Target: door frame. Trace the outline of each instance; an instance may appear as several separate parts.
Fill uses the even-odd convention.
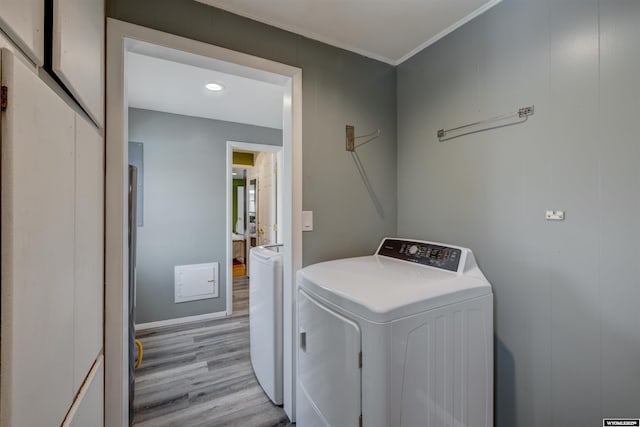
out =
[[[233,178],[232,174],[233,164],[233,153],[234,149],[247,151],[277,153],[284,152],[285,147],[281,146],[228,140],[226,144],[226,164],[227,170],[226,199],[227,207],[226,212],[227,234],[226,266],[227,264],[226,277],[226,313],[228,317],[232,314],[233,302],[233,272],[231,267],[233,259],[233,244],[232,240],[233,222]],[[290,193],[284,193],[282,204],[282,208],[290,206],[292,202]],[[246,245],[246,255],[245,264],[248,268],[249,264],[248,260],[250,247]],[[291,230],[291,223],[281,224],[284,229]],[[292,329],[294,325],[288,325],[283,323],[283,329],[288,330]],[[285,248],[291,247],[291,242],[284,241]],[[249,195],[248,184],[245,187],[245,196]],[[290,183],[283,179],[283,185],[289,187]],[[278,170],[278,174],[286,172],[287,165],[286,164],[283,171]],[[245,233],[248,231],[245,214]],[[283,269],[287,270],[287,265],[283,263]],[[245,245],[249,239],[245,238]],[[245,211],[249,208],[245,205]],[[286,234],[291,235],[290,231]]]
[[[291,209],[283,213],[285,223],[288,219],[292,226],[289,235],[285,232],[283,240],[291,242],[291,250],[285,254],[285,262],[291,267],[284,272],[284,319],[295,326],[295,272],[302,266],[302,230],[301,226],[302,192],[302,69],[295,67],[167,33],[109,18],[107,22],[106,96],[105,235],[105,426],[110,427],[128,426],[128,346],[127,337],[128,307],[127,184],[128,103],[126,88],[126,72],[127,52],[137,52],[206,68],[215,66],[217,70],[287,86],[290,95],[285,97],[283,104],[283,132],[284,164],[289,164],[289,187],[282,190],[291,194]],[[295,421],[295,346],[291,345],[284,352],[285,376],[284,380],[285,410],[291,419]],[[291,343],[295,343],[296,331],[292,330],[285,333]]]

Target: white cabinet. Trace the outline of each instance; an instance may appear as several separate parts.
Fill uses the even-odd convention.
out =
[[[20,48],[26,52],[33,62],[40,66],[44,63],[44,0],[0,0],[0,28],[10,36]]]
[[[105,11],[104,0],[52,0],[53,10],[51,25],[53,29],[52,38],[51,67],[58,77],[99,127],[104,127],[104,55]],[[45,0],[0,0],[0,27],[22,51],[26,53],[31,61],[40,66],[44,65],[45,51]]]
[[[75,266],[74,325],[74,390],[79,388],[102,348],[103,336],[103,255],[104,175],[104,151],[103,138],[94,126],[76,114],[75,145],[76,152],[75,165]]]
[[[2,86],[7,86],[8,107],[0,113],[1,167],[1,246],[2,284],[0,292],[0,427],[32,427],[70,425],[95,427],[103,424],[103,362],[104,218],[104,136],[89,119],[78,113],[37,75],[44,61],[45,0],[0,0],[0,74]],[[54,9],[52,65],[63,83],[99,127],[103,127],[104,77],[104,0],[52,0]]]
[[[23,63],[7,50],[3,49],[1,59],[2,84],[8,87],[8,109],[1,114],[2,150],[1,167],[2,235],[1,346],[0,403],[0,423],[4,426],[28,426],[33,427],[59,425],[63,420],[73,399],[74,258],[75,176],[75,113]]]
[[[53,0],[53,40],[52,67],[55,73],[99,126],[103,127],[104,105],[104,26],[105,16],[103,0]]]
[[[87,403],[76,402],[80,420],[102,420],[103,368],[97,369],[96,360],[102,361],[103,339],[103,301],[104,147],[102,134],[89,121],[76,113],[23,62],[7,49],[2,49],[0,68],[2,84],[8,88],[8,108],[0,114],[1,143],[1,214],[2,276],[0,333],[2,337],[0,372],[0,426],[25,426],[34,427],[60,425],[70,410],[75,395],[87,393]],[[86,391],[89,376],[93,385]],[[98,426],[92,421],[88,426]]]
[[[15,56],[21,60],[29,67],[36,73],[36,67],[16,46],[12,44],[12,43],[7,37],[4,33],[0,32],[0,48],[5,49],[12,52]]]

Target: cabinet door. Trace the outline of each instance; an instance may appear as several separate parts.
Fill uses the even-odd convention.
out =
[[[78,395],[76,400],[70,410],[67,419],[61,427],[102,427],[104,424],[104,373],[103,358],[101,355],[95,362],[95,363],[84,386]]]
[[[44,2],[41,0],[0,0],[0,28],[9,35],[20,48],[24,50],[35,63],[40,66],[44,63]]]
[[[5,33],[0,32],[0,48],[6,49],[14,54],[17,58],[21,60],[29,67],[35,72],[37,72],[37,68],[17,47],[6,35]]]
[[[76,152],[75,249],[75,285],[74,382],[74,389],[78,390],[102,348],[103,314],[103,237],[104,163],[104,148],[102,136],[93,125],[80,116],[76,114]]]
[[[74,112],[26,66],[6,49],[1,54],[2,85],[8,86],[8,109],[0,115],[1,139],[1,252],[2,274],[0,333],[2,337],[0,372],[0,426],[60,426],[73,399],[74,254]]]
[[[56,74],[97,124],[103,127],[104,103],[104,32],[105,23],[104,0],[54,0],[53,27],[53,48],[52,63],[53,69]]]

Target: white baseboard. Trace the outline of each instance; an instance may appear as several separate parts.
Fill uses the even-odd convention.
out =
[[[136,330],[143,330],[153,328],[176,325],[186,323],[207,320],[217,319],[227,317],[227,311],[222,311],[220,312],[210,313],[199,315],[185,317],[152,322],[138,324],[134,325]]]

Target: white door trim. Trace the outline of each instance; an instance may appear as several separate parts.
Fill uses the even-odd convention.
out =
[[[285,261],[291,268],[284,272],[285,308],[284,319],[295,325],[295,273],[302,265],[302,236],[301,227],[302,191],[302,69],[208,44],[109,18],[107,22],[107,106],[106,127],[105,278],[105,426],[110,427],[128,426],[128,403],[127,294],[128,258],[127,235],[127,178],[128,106],[126,90],[126,52],[132,51],[184,62],[194,61],[205,67],[213,63],[229,72],[289,85],[292,97],[284,100],[283,129],[283,141],[290,140],[291,150],[285,150],[284,163],[292,165],[288,180],[290,187],[282,190],[292,194],[291,210],[286,212],[283,220],[292,224],[291,234],[284,233],[283,240],[291,242],[291,250],[285,254]],[[289,345],[285,350],[285,411],[295,420],[295,330],[285,332],[289,337]]]
[[[232,174],[233,164],[233,153],[234,149],[257,152],[265,152],[278,153],[290,148],[284,146],[284,140],[282,146],[235,141],[227,141],[226,152],[226,164],[227,168],[226,173],[227,178],[226,187],[226,233],[227,237],[226,260],[226,310],[227,316],[231,316],[233,305],[233,270],[232,266],[233,254],[232,234],[233,226],[233,197],[232,190],[233,178]],[[291,203],[291,194],[285,194],[284,206],[289,206]],[[245,264],[248,268],[249,248],[247,245]],[[282,225],[290,230],[291,226],[290,222]],[[284,325],[284,331],[294,326],[292,325]],[[283,241],[286,247],[290,247],[291,243]],[[287,270],[287,265],[283,263],[283,269]],[[285,168],[291,168],[291,165],[285,165]],[[249,229],[245,228],[245,234]],[[285,182],[285,187],[289,184]],[[245,243],[249,240],[245,238]],[[247,205],[244,210],[248,209]]]

